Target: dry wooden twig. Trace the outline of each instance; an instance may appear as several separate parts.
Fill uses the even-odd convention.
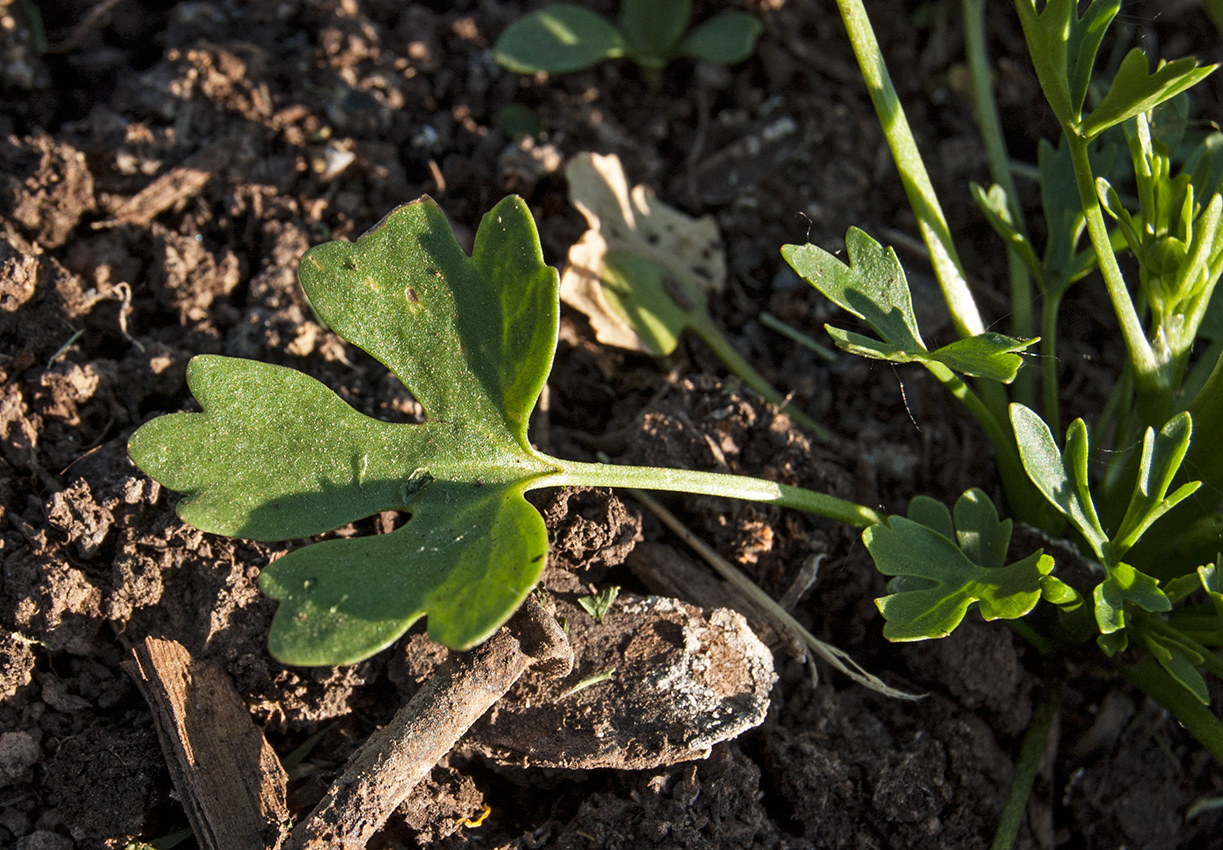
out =
[[[124,663],[153,711],[155,724],[174,782],[200,846],[212,850],[267,850],[279,847],[287,829],[289,814],[286,802],[287,777],[279,759],[252,720],[226,673],[214,664],[193,658],[179,642],[148,637],[143,644],[133,649],[131,659]]]
[[[346,768],[310,816],[293,830],[283,850],[359,850],[380,829],[392,812],[480,716],[499,700],[528,668],[535,665],[556,676],[568,675],[574,659],[566,637],[553,617],[531,595],[507,625],[476,650],[449,658],[386,726],[373,734],[351,758]]]

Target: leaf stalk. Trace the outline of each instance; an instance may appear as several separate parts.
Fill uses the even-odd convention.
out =
[[[699,471],[592,463],[548,458],[560,470],[555,474],[541,477],[531,482],[531,488],[579,485],[602,487],[619,487],[658,491],[682,492],[697,495],[707,495],[774,504],[839,521],[856,528],[863,528],[882,522],[883,516],[871,508],[807,489],[740,475]]]

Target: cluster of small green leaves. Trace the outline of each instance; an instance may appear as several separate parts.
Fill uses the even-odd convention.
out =
[[[1075,587],[1052,575],[1052,561],[1039,552],[1005,566],[1010,526],[982,507],[983,495],[970,489],[957,503],[954,515],[920,497],[912,501],[909,518],[891,517],[862,534],[879,570],[893,577],[879,606],[887,621],[884,634],[896,641],[940,637],[956,627],[973,602],[987,619],[1026,616],[1043,598],[1059,615],[1038,621],[1050,645],[1090,633],[1111,657],[1134,645],[1145,648],[1167,674],[1156,697],[1173,706],[1180,698],[1166,688],[1183,688],[1200,704],[1209,698],[1199,667],[1223,673],[1223,664],[1209,647],[1223,645],[1223,607],[1216,605],[1223,519],[1216,511],[1223,488],[1223,449],[1215,436],[1223,414],[1223,346],[1217,326],[1223,310],[1212,296],[1223,268],[1223,135],[1213,132],[1180,156],[1186,129],[1184,92],[1214,70],[1185,58],[1151,70],[1141,49],[1130,50],[1089,110],[1093,67],[1107,28],[1119,10],[1119,0],[1093,0],[1081,11],[1076,0],[1015,0],[1039,81],[1064,131],[1061,145],[1040,144],[1038,168],[1048,237],[1042,253],[1030,238],[1017,205],[1002,184],[973,189],[979,205],[1018,261],[1019,273],[1036,281],[1042,308],[1040,331],[1017,319],[1014,337],[981,331],[930,352],[919,334],[904,273],[894,255],[857,229],[846,236],[848,263],[813,245],[785,246],[782,254],[797,272],[828,298],[866,323],[876,337],[827,326],[838,348],[869,358],[921,364],[939,378],[980,422],[996,450],[1010,508],[1016,515],[1053,533],[1069,530],[1094,556],[1099,575]],[[1076,418],[1060,448],[1053,435],[1060,421],[1056,347],[1058,309],[1069,287],[1099,268],[1127,343],[1127,366],[1093,428]],[[919,219],[927,222],[944,259],[955,254],[920,162],[896,157]],[[954,280],[941,280],[957,328],[981,326],[972,297]],[[1015,382],[1022,356],[1029,348],[1043,356],[1043,417],[1034,411],[1033,384]],[[1189,722],[1181,711],[1181,719],[1223,759],[1223,726],[1209,714]],[[899,135],[898,103],[878,104],[893,150],[906,150]],[[1130,160],[1137,203],[1125,203],[1120,170],[1100,165]],[[1138,286],[1125,283],[1115,254],[1127,249],[1136,260]],[[1210,602],[1173,613],[1173,603],[1201,591]],[[1099,443],[1102,475],[1090,477],[1091,435]],[[939,278],[961,276],[957,260],[935,264]],[[1016,316],[1024,316],[1024,292],[1013,277]]]
[[[750,56],[762,28],[758,19],[742,11],[723,11],[689,31],[692,14],[692,0],[623,0],[619,27],[598,14],[575,4],[555,4],[519,19],[504,31],[493,49],[497,63],[514,72],[528,74],[543,71],[556,74],[582,70],[608,59],[627,57],[647,71],[658,72],[675,58],[684,57],[716,64],[734,65]]]

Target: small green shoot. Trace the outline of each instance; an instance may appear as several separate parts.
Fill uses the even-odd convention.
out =
[[[616,671],[615,666],[602,672],[592,675],[581,680],[557,696],[558,701],[564,699],[590,687],[598,684],[612,680]]]
[[[577,598],[578,603],[597,623],[602,624],[615,600],[619,596],[620,587],[613,585],[604,588],[596,594]]]
[[[719,230],[712,217],[692,218],[658,201],[650,188],[640,184],[631,188],[618,156],[581,153],[572,158],[566,168],[571,200],[588,221],[589,229],[571,249],[559,288],[562,300],[588,316],[600,342],[661,357],[673,353],[684,330],[693,331],[743,383],[771,403],[784,407],[794,420],[822,440],[831,439],[829,431],[799,410],[788,407],[786,398],[763,378],[726,338],[708,312],[708,297],[724,289],[726,266]]]
[[[715,64],[732,65],[749,58],[762,29],[760,22],[745,11],[723,11],[690,30],[692,0],[622,0],[619,28],[599,14],[573,4],[558,4],[533,12],[514,22],[503,33],[494,47],[495,61],[512,72],[530,74],[542,71],[555,74],[568,73],[588,68],[604,60],[627,57],[654,76],[675,58],[684,57]]]

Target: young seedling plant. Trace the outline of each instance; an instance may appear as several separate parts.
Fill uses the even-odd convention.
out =
[[[573,4],[555,4],[527,15],[507,27],[493,48],[498,64],[516,73],[531,74],[542,71],[557,74],[582,70],[605,60],[626,57],[639,65],[654,82],[668,63],[679,56],[722,65],[736,64],[750,56],[762,28],[756,17],[742,11],[723,11],[691,29],[692,0],[623,0],[619,28],[600,14]]]
[[[570,485],[619,486],[719,495],[788,506],[863,527],[881,520],[874,510],[823,494],[755,478],[691,471],[592,464],[550,457],[532,447],[527,432],[530,415],[550,371],[558,335],[558,273],[544,264],[533,219],[522,200],[508,197],[482,219],[470,258],[462,252],[437,204],[425,198],[399,208],[354,243],[331,242],[310,250],[300,264],[301,283],[312,305],[329,327],[382,362],[408,387],[427,413],[420,424],[390,424],[361,415],[316,380],[292,369],[246,360],[202,354],[190,362],[186,379],[203,412],[171,414],[148,422],[132,436],[128,450],[138,466],[167,487],[186,494],[176,509],[185,521],[208,532],[264,540],[287,540],[319,534],[385,510],[407,511],[412,519],[390,534],[318,542],[295,550],[262,570],[261,587],[280,603],[269,637],[273,655],[292,665],[352,664],[389,645],[426,613],[430,637],[451,648],[466,649],[484,640],[509,617],[536,583],[548,555],[543,519],[523,496],[532,489]]]

